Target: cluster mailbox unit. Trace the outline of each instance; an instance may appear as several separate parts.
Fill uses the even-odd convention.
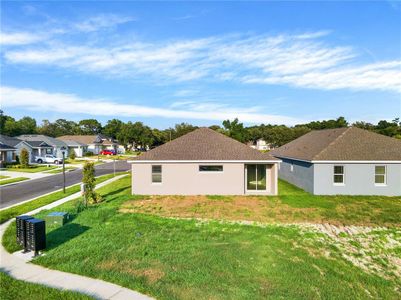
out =
[[[46,248],[46,228],[44,220],[36,219],[30,216],[19,216],[16,218],[17,230],[17,241],[20,245],[24,247],[24,252],[33,251],[35,252],[35,256],[39,253],[37,252]]]

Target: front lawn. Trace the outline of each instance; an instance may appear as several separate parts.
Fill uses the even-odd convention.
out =
[[[401,258],[401,233],[396,221],[389,219],[394,228],[360,229],[350,226],[354,233],[341,233],[337,238],[308,226],[281,224],[243,225],[232,222],[185,220],[166,218],[156,211],[160,208],[144,213],[123,211],[135,201],[143,203],[144,197],[130,195],[130,176],[99,190],[106,200],[102,203],[92,206],[77,214],[74,201],[62,205],[52,211],[69,211],[72,215],[72,221],[62,227],[47,227],[47,254],[36,259],[34,263],[51,268],[98,278],[125,286],[161,299],[358,299],[377,298],[396,299],[401,297],[400,269],[396,264]],[[279,197],[260,197],[264,202],[280,202],[287,220],[288,207],[294,208],[294,215],[298,209],[310,208],[321,209],[336,208],[334,199],[327,204],[317,200],[314,205],[312,198],[307,203],[306,194],[300,193],[298,197],[305,197],[305,203],[296,199],[300,191],[287,186]],[[8,227],[3,243],[8,245],[8,250],[15,250],[15,225]],[[379,210],[398,210],[391,214],[400,214],[399,206],[388,202],[376,206]],[[343,214],[352,215],[353,206],[345,206],[345,199],[341,204]],[[275,209],[276,222],[288,223],[281,219],[280,210]],[[230,203],[231,199],[211,197],[212,201]],[[360,197],[346,199],[361,206]],[[366,216],[373,214],[368,203]],[[356,217],[355,222],[362,222],[363,217]],[[314,222],[316,217],[312,214],[309,222]],[[39,217],[44,217],[48,212],[40,212]],[[340,220],[346,219],[338,213]],[[335,214],[329,214],[330,218],[335,218]],[[395,203],[401,199],[391,199]],[[372,222],[369,216],[367,222]]]
[[[86,299],[84,300],[95,299],[77,292],[68,291],[64,291],[53,288],[47,287],[42,285],[36,284],[14,279],[2,272],[0,272],[0,299],[5,300],[28,299],[36,300],[49,299],[60,299],[73,300]]]
[[[30,179],[26,177],[15,177],[17,178],[13,178],[0,180],[0,186],[3,185],[7,184],[14,183]]]
[[[3,179],[9,178],[11,176],[0,175],[0,180]]]
[[[47,173],[51,174],[55,174],[62,173],[63,172],[63,168],[62,167],[60,168],[46,172]],[[68,166],[70,167],[65,167],[65,172],[67,172],[72,171],[77,169],[76,167],[72,167]]]
[[[41,172],[54,169],[59,167],[60,166],[50,165],[52,166],[42,165],[31,165],[27,168],[23,168],[18,165],[14,166],[7,167],[7,171],[18,172],[34,173]]]

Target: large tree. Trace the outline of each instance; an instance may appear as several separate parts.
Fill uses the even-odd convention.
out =
[[[121,120],[115,119],[111,119],[113,120],[108,120],[107,123],[103,129],[102,133],[112,138],[116,139],[124,124]]]
[[[227,120],[223,121],[222,126],[223,124],[224,129],[224,133],[228,136],[237,140],[241,142],[245,142],[248,141],[247,131],[245,129],[242,122],[241,124],[238,119],[239,118],[235,118],[233,121]]]
[[[100,122],[99,122],[95,119],[83,119],[85,120],[81,120],[78,124],[79,126],[80,134],[85,135],[94,135],[102,132],[102,126]]]

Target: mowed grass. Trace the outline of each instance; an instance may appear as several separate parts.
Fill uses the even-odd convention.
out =
[[[0,175],[0,180],[5,179],[10,177],[11,176]]]
[[[328,223],[338,225],[380,226],[397,227],[401,226],[401,197],[367,196],[314,196],[284,181],[279,181],[279,196],[164,196],[142,197],[142,201],[134,200],[125,202],[121,208],[121,212],[136,213],[142,213],[170,217],[193,218],[228,220],[244,220],[265,223]]]
[[[320,233],[312,232],[305,232],[295,225],[280,225],[250,226],[217,222],[199,222],[195,220],[178,220],[161,217],[153,214],[131,213],[121,213],[121,206],[128,201],[142,201],[143,197],[130,195],[130,176],[99,190],[106,200],[102,204],[95,205],[80,213],[76,213],[74,201],[67,203],[53,210],[70,212],[73,220],[62,227],[47,227],[47,254],[36,259],[33,262],[50,268],[98,278],[125,286],[161,299],[363,299],[371,298],[399,299],[401,295],[399,287],[401,283],[397,277],[384,278],[367,272],[344,259],[340,249],[326,241]],[[15,227],[8,227],[6,235],[15,246]],[[38,217],[44,217],[49,211],[39,213]]]
[[[0,180],[0,186],[3,185],[7,184],[16,183],[22,181],[28,180],[30,178],[24,177],[14,177],[16,178],[4,179]]]
[[[60,168],[46,172],[47,173],[51,174],[55,174],[62,173],[63,172],[63,168],[62,167]],[[67,172],[72,171],[77,169],[78,168],[74,167],[68,166],[70,167],[65,167],[65,172]]]
[[[58,200],[78,192],[80,191],[80,184],[77,184],[66,188],[66,194],[61,191],[55,192],[38,198],[34,200],[6,209],[0,211],[0,225],[10,219],[14,218],[19,215],[26,213],[35,209],[51,203]],[[109,175],[104,175],[96,178],[96,183],[100,183],[105,181],[113,177],[113,174],[107,174]],[[115,175],[123,174],[119,173]]]
[[[57,299],[76,300],[84,300],[95,299],[77,292],[66,291],[62,291],[54,288],[47,287],[42,285],[30,283],[23,281],[14,279],[6,274],[0,271],[0,299],[5,300],[28,299],[37,300],[48,299],[59,300]]]
[[[58,166],[53,165],[49,166],[45,165],[38,166],[40,165],[31,165],[27,168],[8,167],[7,166],[7,171],[15,172],[19,172],[34,173],[41,172],[54,169],[60,167]]]

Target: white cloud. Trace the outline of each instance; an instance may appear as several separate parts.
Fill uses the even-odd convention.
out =
[[[26,32],[1,32],[0,35],[0,45],[25,45],[35,43],[40,41],[44,39],[44,36]]]
[[[88,114],[96,116],[129,117],[149,117],[178,118],[184,120],[192,119],[221,121],[227,119],[239,118],[242,122],[251,123],[259,123],[282,124],[292,125],[305,122],[306,121],[286,116],[258,113],[249,108],[237,107],[229,107],[222,105],[210,104],[206,105],[190,103],[182,104],[169,108],[163,108],[153,107],[131,104],[122,104],[105,99],[85,99],[73,94],[53,93],[31,89],[25,89],[10,87],[0,87],[0,99],[3,108],[23,108],[29,110],[38,110],[43,112],[78,113]]]
[[[334,46],[326,43],[321,39],[330,33],[327,30],[301,34],[269,36],[262,35],[254,36],[246,36],[236,35],[198,39],[150,43],[141,42],[127,43],[123,46],[104,43],[99,46],[56,43],[46,46],[5,51],[4,55],[8,63],[40,65],[46,65],[70,69],[85,73],[108,77],[151,79],[161,82],[171,80],[176,81],[207,80],[228,81],[252,84],[283,84],[291,86],[326,90],[339,89],[400,91],[401,81],[400,60],[381,61],[372,63],[359,63],[361,54],[351,46]]]
[[[90,32],[100,30],[98,29],[113,27],[122,24],[130,22],[135,20],[135,18],[131,17],[115,15],[116,14],[102,14],[88,18],[84,21],[77,23],[73,26],[76,29],[83,32]]]

